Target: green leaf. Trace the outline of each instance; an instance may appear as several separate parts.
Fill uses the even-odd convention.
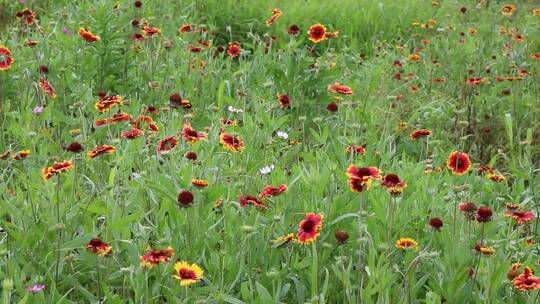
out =
[[[220,297],[223,300],[228,303],[235,304],[245,304],[244,302],[236,298],[226,294],[221,294]]]
[[[110,225],[109,229],[113,230],[121,228],[131,223],[139,220],[143,217],[144,213],[143,211],[140,211],[133,214],[126,216],[122,218],[116,222]]]
[[[261,284],[259,282],[255,282],[257,291],[259,296],[259,301],[260,299],[261,303],[274,303],[274,301],[271,295],[267,289]]]

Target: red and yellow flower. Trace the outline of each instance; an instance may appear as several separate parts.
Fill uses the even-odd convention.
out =
[[[95,238],[95,239],[90,240],[86,247],[89,250],[93,253],[104,257],[109,256],[112,254],[112,247],[108,244],[104,242],[99,239]]]
[[[378,168],[374,167],[368,167],[360,168],[353,165],[350,165],[347,169],[346,173],[349,177],[361,179],[365,177],[374,178],[372,179],[377,179],[381,178],[380,172]]]
[[[497,183],[503,182],[505,179],[504,175],[500,174],[490,173],[488,173],[486,177],[491,180]]]
[[[46,181],[50,180],[53,176],[58,174],[69,170],[72,169],[73,165],[71,161],[69,160],[65,160],[61,162],[54,162],[53,166],[44,168],[42,171],[42,178]]]
[[[283,236],[279,236],[275,239],[272,241],[274,246],[277,247],[278,247],[286,245],[290,243],[297,242],[293,233],[288,233],[288,234]]]
[[[122,104],[122,98],[118,95],[114,96],[106,96],[102,97],[96,102],[95,107],[96,110],[101,113],[109,111],[110,109],[119,105]]]
[[[159,35],[161,33],[161,29],[159,28],[152,27],[146,26],[143,27],[143,32],[144,32],[146,36],[153,37],[151,36]]]
[[[168,247],[164,250],[156,250],[149,247],[147,252],[143,255],[139,257],[140,259],[140,268],[147,268],[155,266],[162,262],[165,264],[169,263],[171,259],[174,255],[172,248]]]
[[[37,18],[35,13],[31,10],[28,8],[26,8],[19,12],[17,12],[16,17],[20,19],[25,25],[30,26],[33,24],[35,19]]]
[[[350,87],[343,85],[342,85],[338,82],[336,82],[328,86],[328,90],[333,93],[337,93],[345,95],[352,95],[353,93],[352,89]]]
[[[192,28],[190,24],[183,24],[179,29],[178,31],[181,33],[184,33],[192,31]]]
[[[264,198],[276,196],[286,191],[287,189],[287,185],[283,184],[279,185],[281,186],[276,187],[269,185],[265,186],[261,192],[260,191],[259,197],[262,199],[266,199]]]
[[[243,140],[238,136],[234,136],[230,134],[224,132],[220,134],[220,143],[222,144],[225,149],[235,152],[242,152],[245,148]]]
[[[366,151],[365,147],[356,145],[351,145],[346,147],[345,152],[349,154],[362,155],[364,155]]]
[[[422,57],[418,54],[410,54],[408,57],[409,60],[417,63],[421,61]]]
[[[128,139],[134,139],[136,138],[144,135],[144,133],[142,130],[135,128],[130,129],[132,130],[123,131],[121,135],[123,138]]]
[[[115,147],[114,147],[110,145],[100,145],[91,150],[87,152],[87,156],[91,159],[93,159],[101,155],[106,154],[111,154],[115,153],[116,150]]]
[[[124,121],[130,121],[131,118],[129,114],[127,113],[122,112],[120,113],[115,114],[112,116],[107,118],[101,119],[96,120],[95,123],[96,126],[102,126],[111,123],[116,123]]]
[[[487,78],[483,77],[477,77],[473,78],[469,78],[466,80],[466,84],[470,86],[476,86],[482,84],[487,83]]]
[[[12,155],[12,159],[17,161],[25,158],[30,154],[30,150],[22,150],[17,152]]]
[[[476,244],[474,248],[476,252],[477,252],[484,255],[492,255],[497,251],[493,248],[487,247],[485,247],[481,244]]]
[[[174,135],[170,136],[169,136],[160,141],[160,143],[158,145],[157,150],[159,153],[164,154],[171,152],[177,145],[178,140],[177,139]]]
[[[524,273],[516,277],[512,280],[512,285],[513,283],[514,287],[522,291],[526,291],[535,290],[540,288],[540,277],[536,277],[534,276],[532,271],[529,267],[525,267],[524,269]]]
[[[395,244],[395,247],[402,250],[408,250],[412,249],[413,250],[417,250],[419,246],[418,242],[415,239],[411,238],[401,238],[397,240]]]
[[[411,140],[415,141],[416,140],[421,137],[425,137],[431,135],[432,133],[429,129],[425,129],[426,128],[422,129],[416,130],[412,132],[411,132],[409,136]]]
[[[254,205],[262,209],[266,209],[269,207],[266,205],[261,201],[260,201],[255,197],[250,195],[246,196],[240,195],[239,198],[239,202],[241,207],[244,207],[250,204]]]
[[[308,32],[308,39],[314,43],[317,43],[326,39],[327,39],[326,33],[327,31],[325,26],[321,24],[315,24],[310,27]]]
[[[526,224],[531,222],[534,221],[535,217],[534,213],[530,211],[525,211],[513,209],[508,209],[507,207],[507,210],[502,214],[505,216],[514,218],[519,224]]]
[[[332,38],[337,38],[339,35],[339,31],[334,31],[336,32],[326,32],[325,34],[325,38],[329,39]]]
[[[159,130],[158,126],[157,125],[154,121],[152,117],[144,115],[139,115],[137,119],[131,121],[131,127],[135,129],[142,129],[141,124],[141,123],[145,123],[147,126],[147,128],[154,132],[158,132]]]
[[[240,43],[236,42],[230,42],[228,46],[227,51],[228,55],[233,58],[238,57],[241,53],[242,50],[241,47]]]
[[[192,179],[191,184],[196,187],[203,188],[208,186],[209,184],[207,180],[201,179]]]
[[[369,190],[373,179],[381,179],[380,172],[376,167],[367,167],[361,168],[351,165],[347,168],[346,172],[348,179],[349,184],[352,190],[356,192],[362,192],[364,189]]]
[[[203,140],[207,138],[207,133],[203,132],[199,133],[188,124],[184,124],[182,136],[182,138],[186,139],[189,143],[194,143],[200,140]]]
[[[283,242],[283,241],[287,242],[294,241],[295,239],[295,237],[293,233],[288,233],[288,234],[283,236],[279,236],[273,241],[276,242]]]
[[[56,98],[57,96],[54,90],[46,78],[43,78],[39,80],[39,85],[40,89],[52,98]]]
[[[175,263],[174,267],[176,274],[174,277],[180,281],[180,286],[187,286],[199,282],[203,277],[203,271],[200,266],[194,263],[190,265],[188,262],[183,261]]]
[[[471,161],[469,157],[466,153],[462,152],[454,151],[448,156],[446,163],[447,168],[454,174],[458,175],[462,175],[466,173],[470,170],[471,166]]]
[[[101,40],[101,37],[97,35],[95,35],[87,29],[85,28],[80,28],[78,32],[78,33],[82,38],[88,42],[92,42],[90,43],[96,42]]]
[[[282,11],[278,8],[274,8],[271,10],[272,16],[266,21],[266,25],[269,27],[273,25],[282,14]]]
[[[407,185],[404,181],[400,179],[398,175],[394,174],[386,174],[382,179],[381,184],[382,186],[387,188],[388,192],[393,196],[399,196],[403,191],[406,187]]]
[[[490,166],[484,165],[480,165],[478,168],[478,172],[479,174],[483,174],[487,172],[489,175],[489,173],[493,173],[494,172],[494,168]]]
[[[2,46],[0,46],[0,71],[2,70],[6,70],[10,69],[14,61],[11,51],[6,47]]]
[[[501,8],[501,14],[509,16],[513,15],[513,14],[517,9],[517,7],[515,5],[511,4],[506,4],[508,5],[503,5]]]
[[[324,215],[322,214],[307,213],[302,221],[298,224],[297,240],[298,244],[307,245],[311,243],[317,239],[323,226],[324,219]]]

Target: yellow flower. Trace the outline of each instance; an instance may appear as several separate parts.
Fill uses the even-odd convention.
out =
[[[414,250],[418,249],[418,245],[417,241],[411,238],[401,238],[396,241],[395,246],[396,248],[404,250],[410,249],[414,249]]]
[[[501,9],[501,14],[509,16],[513,14],[517,9],[515,5],[511,4],[509,5],[503,5]]]
[[[203,278],[203,270],[198,265],[194,263],[190,265],[188,262],[182,261],[181,262],[177,262],[174,266],[175,271],[177,275],[173,276],[180,281],[180,286],[186,286],[190,285],[199,281]]]

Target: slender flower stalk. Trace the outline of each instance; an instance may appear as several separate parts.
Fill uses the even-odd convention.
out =
[[[57,174],[56,197],[56,214],[57,222],[56,226],[57,234],[57,242],[56,255],[55,278],[55,285],[57,289],[59,277],[59,269],[61,260],[60,253],[61,244],[62,238],[62,231],[64,227],[65,226],[61,223],[60,212],[60,191],[61,185],[60,176],[61,175]]]
[[[311,284],[311,291],[312,297],[313,299],[317,299],[319,295],[318,280],[318,253],[317,242],[313,242],[312,245],[312,257],[313,261],[312,263]]]
[[[97,273],[97,286],[98,298],[98,302],[100,301],[101,297],[101,278],[100,267],[97,253],[95,256],[96,269]]]

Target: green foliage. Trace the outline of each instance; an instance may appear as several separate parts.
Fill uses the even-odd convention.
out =
[[[490,1],[421,1],[399,0],[365,1],[349,0],[187,1],[144,1],[140,9],[130,1],[120,1],[117,9],[112,1],[0,1],[0,44],[10,49],[15,60],[10,70],[0,71],[0,152],[11,151],[0,163],[0,278],[3,303],[358,303],[537,303],[540,291],[521,292],[505,277],[512,263],[520,262],[539,273],[539,221],[521,224],[503,215],[507,201],[538,215],[539,114],[538,61],[530,57],[540,53],[540,18],[533,16],[534,2],[521,1],[512,17],[500,14],[501,4]],[[345,171],[350,164],[379,167],[384,174],[395,173],[408,184],[401,197],[391,197],[378,180],[362,193],[351,192]],[[317,241],[307,246],[274,239],[295,232],[306,213],[324,213],[324,224]],[[95,121],[115,114],[117,110],[128,113],[133,121],[140,115],[152,116],[160,130],[154,133],[142,123],[143,136],[128,141],[120,135],[133,127],[127,122],[97,126]],[[186,288],[173,277],[176,260],[199,264],[204,272],[203,280]],[[267,210],[241,205],[239,195],[258,195],[265,185],[288,185],[286,193],[266,199]],[[484,224],[467,220],[456,205],[467,200],[493,209],[493,221]],[[452,175],[446,167],[445,160],[454,149],[469,153],[474,169],[462,176]],[[160,250],[170,246],[175,253],[170,262],[143,269],[139,264],[148,247]],[[314,45],[307,38],[308,27],[319,22],[340,35]],[[100,91],[123,97],[123,105],[101,114],[94,109]],[[227,152],[218,141],[222,130],[244,139],[245,149],[242,153]],[[44,182],[41,170],[62,160],[72,160],[73,168]],[[99,238],[113,247],[111,257],[97,256],[85,248],[91,238]],[[180,136],[186,122],[209,138],[190,144]],[[14,16],[27,5],[38,15],[37,23],[28,27]],[[479,165],[490,165],[506,179],[497,184],[476,171]],[[178,136],[178,146],[169,153],[157,153],[159,141],[170,135]],[[143,19],[162,33],[136,42],[132,36],[141,32]],[[240,42],[243,54],[235,59],[216,49],[233,41]],[[89,159],[85,153],[104,143],[116,147],[116,152]],[[398,250],[393,244],[404,236],[419,242],[418,250]],[[192,104],[191,110],[171,106],[169,96],[176,92]],[[332,94],[327,86],[337,82],[352,87],[352,96]],[[194,194],[194,205],[180,209],[177,196],[186,189]],[[76,32],[84,27],[102,38],[96,43],[85,42]],[[45,77],[58,95],[52,100],[37,84]],[[265,24],[275,6],[284,12],[271,28]],[[411,141],[409,133],[427,127],[433,134]],[[493,255],[480,255],[473,249],[477,243],[497,250]],[[292,108],[281,109],[276,96],[287,93]],[[349,240],[337,245],[333,234],[338,230],[347,231]],[[440,231],[433,231],[428,222],[437,216],[445,223]],[[351,145],[366,146],[363,156],[344,152]],[[82,143],[85,151],[75,154],[65,149],[72,142]],[[486,77],[490,82],[475,86],[466,83],[472,77]],[[199,189],[191,184],[192,179],[206,179],[210,186]],[[47,286],[35,295],[25,289],[40,282]],[[204,31],[179,33],[182,23]],[[23,149],[31,153],[19,161],[11,157]],[[297,36],[287,34],[292,23],[301,27]],[[197,152],[197,161],[186,160],[185,152]],[[326,105],[335,101],[340,109],[329,113]],[[221,119],[236,120],[236,125],[223,127]],[[260,168],[273,165],[272,173],[261,175]],[[499,82],[496,77],[511,77],[523,79]],[[204,47],[201,53],[189,52],[192,46]],[[41,75],[37,68],[47,66],[50,73]],[[420,54],[420,62],[409,60],[411,54]],[[32,113],[35,106],[45,106],[42,113]],[[160,112],[153,115],[146,111],[151,105]],[[40,42],[34,47],[26,46],[29,39]],[[277,132],[287,132],[288,139],[279,138]],[[138,28],[130,23],[135,19],[142,22]]]

